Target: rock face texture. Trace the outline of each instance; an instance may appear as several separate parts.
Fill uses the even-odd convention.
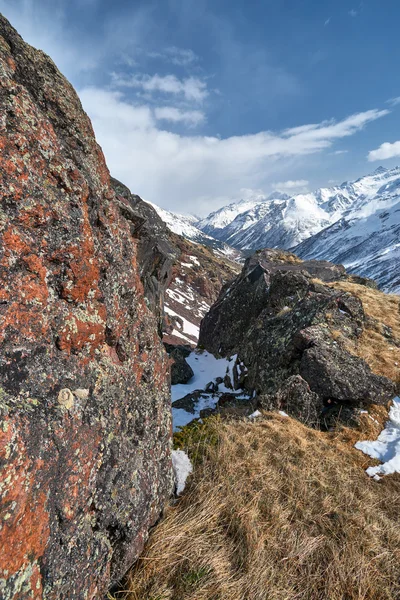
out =
[[[181,252],[173,236],[152,206],[142,200],[139,196],[132,194],[126,186],[114,178],[111,178],[111,184],[117,196],[117,200],[120,204],[120,211],[129,222],[132,236],[138,238],[137,257],[140,277],[143,285],[146,304],[156,315],[159,320],[160,334],[163,328],[164,306],[164,299],[165,293],[173,278],[173,268],[181,256]]]
[[[263,407],[269,409],[281,409],[309,424],[317,424],[323,407],[340,403],[344,405],[381,404],[390,401],[395,395],[395,386],[391,380],[373,373],[366,362],[346,349],[344,340],[356,340],[362,335],[366,319],[361,301],[350,294],[330,287],[325,283],[348,278],[343,267],[320,261],[301,262],[292,254],[279,251],[263,250],[247,260],[241,274],[222,290],[219,298],[201,324],[199,344],[209,351],[226,356],[237,354],[248,369],[245,384],[249,390],[255,390]],[[371,285],[368,279],[364,284]]]
[[[156,521],[171,490],[169,362],[158,334],[160,294],[168,265],[144,249],[147,243],[141,232],[146,229],[146,217],[133,219],[129,201],[113,190],[103,155],[76,94],[48,57],[25,44],[8,22],[0,16],[0,411],[0,597],[5,600],[17,598],[45,598],[49,600],[102,598],[111,582],[121,577],[142,549],[149,527]]]

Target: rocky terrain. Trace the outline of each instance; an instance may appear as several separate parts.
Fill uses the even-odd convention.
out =
[[[391,600],[399,597],[399,508],[396,502],[400,488],[400,398],[396,397],[400,389],[400,329],[399,296],[381,293],[374,281],[347,273],[343,266],[323,261],[303,261],[289,251],[260,250],[247,259],[241,273],[222,288],[219,298],[201,322],[198,349],[175,347],[172,351],[178,365],[172,387],[175,448],[187,452],[194,466],[180,500],[172,505],[153,532],[142,556],[127,577],[127,600],[166,598],[190,600],[287,598]]]
[[[160,337],[162,326],[162,295],[170,277],[170,248],[150,226],[148,218],[117,185],[113,189],[103,155],[76,93],[47,56],[25,44],[8,22],[0,15],[0,196],[1,278],[0,305],[0,514],[0,596],[5,600],[16,598],[55,599],[103,597],[113,580],[120,578],[142,550],[149,528],[156,522],[172,490],[170,387],[169,362]]]
[[[200,322],[211,306],[216,300],[223,285],[240,272],[240,265],[209,247],[196,242],[192,242],[173,232],[169,226],[161,218],[153,206],[131,192],[124,184],[112,178],[112,185],[118,197],[128,202],[129,206],[123,205],[122,210],[133,225],[133,230],[140,232],[138,248],[140,274],[147,304],[159,319],[165,344],[187,344],[191,346],[197,346]]]
[[[377,287],[372,281],[347,275],[343,267],[322,261],[301,261],[295,255],[281,251],[263,250],[247,259],[241,274],[221,291],[220,297],[202,321],[199,340],[199,346],[216,355],[237,357],[236,361],[246,366],[246,377],[236,387],[243,387],[257,396],[260,406],[272,410],[282,410],[310,425],[321,426],[321,416],[339,415],[351,420],[355,408],[359,409],[369,404],[385,404],[393,398],[400,379],[400,372],[397,361],[400,357],[400,340],[397,332],[373,320],[366,313],[361,299],[340,286],[341,282],[371,289]],[[368,344],[365,335],[371,329],[375,329],[385,338],[393,353],[393,370],[388,377],[375,366],[375,371],[360,354],[363,343]]]
[[[164,554],[153,557],[150,576],[139,568],[130,578],[135,599],[196,598],[196,584],[211,585],[201,598],[256,598],[261,569],[265,590],[277,573],[267,565],[272,548],[283,548],[284,542],[270,531],[283,532],[288,546],[276,559],[280,571],[290,556],[295,565],[294,582],[313,553],[317,555],[330,534],[330,522],[351,538],[352,522],[342,516],[343,498],[354,497],[353,481],[361,481],[361,458],[355,471],[348,443],[367,411],[378,427],[400,387],[400,325],[398,296],[384,295],[370,278],[348,273],[344,266],[311,258],[328,251],[364,274],[377,273],[380,285],[397,290],[397,228],[399,172],[380,170],[368,178],[313,195],[291,198],[281,194],[250,200],[215,213],[204,223],[171,214],[147,203],[110,175],[90,123],[75,92],[48,56],[29,46],[0,14],[0,342],[0,597],[5,600],[30,599],[60,600],[105,598],[141,554],[152,527],[158,522],[173,493],[172,430],[194,423],[176,434],[175,443],[192,454],[197,487],[190,497],[166,511],[167,543],[155,544]],[[340,472],[330,461],[326,471],[321,466],[331,430],[340,433],[342,424],[354,428],[334,440],[335,452],[345,450],[347,483],[335,508],[330,507]],[[391,535],[386,524],[397,520],[385,504],[385,517],[371,529],[379,532],[379,544],[365,540],[369,563],[383,555],[384,539],[398,549],[396,533]],[[229,242],[291,246],[296,242],[303,259],[285,250],[265,249],[252,253],[241,267],[241,255],[208,234],[222,238],[229,231]],[[389,431],[378,443],[392,453],[383,474],[396,472],[400,401],[394,400]],[[319,583],[307,572],[302,581],[311,598],[344,598],[346,593],[333,581]],[[164,548],[199,536],[188,557]],[[305,447],[312,457],[314,443],[317,477],[304,478]],[[372,520],[376,497],[372,493],[366,519],[359,518],[363,532]],[[323,574],[334,561],[342,567],[331,547],[325,549]],[[173,567],[158,582],[153,571],[170,560]],[[299,498],[306,498],[308,481],[313,487],[302,514]],[[372,584],[363,598],[375,600],[377,588]],[[365,565],[357,554],[357,570],[363,574]],[[276,220],[265,238],[265,222]],[[281,597],[291,597],[284,580]],[[207,563],[196,564],[206,548]],[[182,505],[186,516],[174,523]],[[273,513],[274,526],[263,529]],[[319,523],[310,538],[310,523]],[[341,234],[345,244],[338,256]],[[391,579],[381,564],[386,582]]]

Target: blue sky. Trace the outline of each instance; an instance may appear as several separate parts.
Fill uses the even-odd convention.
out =
[[[397,0],[323,0],[124,0],[0,0],[0,10],[29,42],[47,52],[75,86],[92,121],[112,174],[131,187],[132,191],[166,208],[203,215],[227,202],[263,190],[266,194],[277,187],[293,193],[354,178],[373,170],[380,164],[390,167],[400,162],[400,78],[398,74],[400,6]]]

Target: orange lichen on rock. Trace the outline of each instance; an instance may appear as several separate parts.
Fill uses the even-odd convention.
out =
[[[37,490],[34,472],[41,469],[44,464],[40,461],[33,465],[28,455],[26,447],[18,432],[21,423],[14,423],[10,420],[5,420],[0,429],[0,457],[6,466],[0,471],[0,487],[3,509],[0,528],[0,546],[3,550],[0,554],[0,578],[11,576],[30,563],[43,555],[49,534],[49,516],[46,508],[47,496],[45,491]],[[11,453],[16,454],[16,459],[12,462],[8,461]]]
[[[158,334],[159,318],[146,305],[141,278],[152,277],[151,266],[137,262],[138,240],[133,238],[131,223],[115,196],[103,154],[94,137],[93,128],[74,90],[45,54],[28,46],[0,14],[0,334],[0,595],[3,600],[78,598],[89,600],[105,596],[111,579],[118,580],[141,551],[150,527],[159,515],[172,487],[170,448],[170,402],[167,358]],[[153,370],[159,372],[155,381],[150,376]]]

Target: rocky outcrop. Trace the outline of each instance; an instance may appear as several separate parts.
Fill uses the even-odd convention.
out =
[[[91,125],[74,91],[47,56],[25,44],[8,22],[0,15],[0,242],[0,344],[0,598],[90,599],[103,597],[111,581],[121,577],[141,551],[150,526],[156,521],[171,490],[169,362],[158,334],[158,326],[157,307],[168,265],[153,249],[147,252],[146,216],[141,223],[128,197],[113,190],[102,152],[95,140]]]
[[[156,315],[159,320],[160,332],[163,328],[164,306],[164,295],[171,282],[173,275],[173,267],[179,259],[181,252],[169,230],[151,205],[143,201],[139,196],[132,194],[126,186],[114,178],[111,178],[111,184],[116,194],[121,214],[129,221],[132,236],[138,238],[137,251],[137,259],[140,277],[143,285],[146,304]]]
[[[346,340],[353,341],[360,338],[365,327],[366,319],[361,301],[350,294],[327,285],[326,283],[348,278],[343,267],[317,261],[302,262],[290,253],[266,250],[257,253],[247,260],[241,274],[229,285],[223,289],[219,298],[201,324],[199,344],[209,351],[226,356],[237,354],[247,367],[245,385],[250,390],[255,390],[264,408],[284,410],[308,424],[317,424],[323,406],[375,404],[387,403],[394,395],[395,389],[392,381],[373,372],[366,362],[346,348]]]
[[[192,369],[186,360],[190,353],[191,352],[190,347],[180,346],[172,347],[172,351],[168,354],[172,360],[171,371],[171,385],[182,384],[187,384],[194,375],[194,373]]]

